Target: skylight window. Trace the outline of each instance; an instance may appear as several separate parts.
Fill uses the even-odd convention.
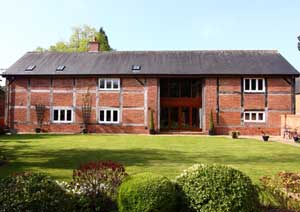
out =
[[[135,72],[139,72],[141,69],[141,65],[140,65],[134,64],[136,65],[132,65],[132,71]]]
[[[31,71],[37,66],[33,65],[30,65],[24,70],[27,71]]]
[[[56,70],[57,71],[63,71],[65,67],[64,65],[61,65],[57,67]]]

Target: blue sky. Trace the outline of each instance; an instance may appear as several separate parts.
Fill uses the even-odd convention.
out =
[[[297,49],[297,37],[300,33],[300,0],[281,1],[275,0],[228,0],[224,1],[218,0],[184,0],[180,1],[174,0],[104,0],[43,0],[28,0],[24,1],[10,0],[0,0],[0,68],[7,68],[27,51],[33,50],[38,46],[46,47],[60,40],[68,40],[72,26],[87,24],[98,28],[102,25],[107,33],[112,47],[118,50],[191,50],[222,49],[278,49],[295,68],[300,69],[300,53]]]

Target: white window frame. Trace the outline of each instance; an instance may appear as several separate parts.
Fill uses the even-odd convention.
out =
[[[98,85],[99,85],[98,89],[101,90],[106,90],[110,91],[111,90],[116,91],[120,90],[120,78],[99,78],[98,81]],[[117,80],[118,82],[118,88],[113,88],[113,81],[114,81]],[[100,81],[103,80],[104,80],[104,88],[100,88]],[[107,82],[110,81],[112,86],[111,88],[107,88]]]
[[[263,78],[244,78],[244,92],[260,93],[264,93],[265,91],[265,79]],[[262,90],[258,90],[258,81],[261,80],[262,80],[263,86],[262,84],[263,88]],[[252,82],[250,81],[255,80],[256,82],[256,89],[252,89]],[[247,91],[246,88],[246,80],[249,80],[249,88]]]
[[[119,124],[120,122],[120,109],[118,108],[101,108],[99,109],[99,113],[98,122],[101,124]],[[111,111],[111,121],[107,121],[106,119],[107,111]],[[116,111],[118,112],[117,121],[113,121],[113,112]],[[104,111],[104,121],[101,121],[100,119],[100,115],[101,111]]]
[[[53,107],[52,112],[51,110],[52,114],[52,122],[55,123],[73,123],[74,117],[74,112],[72,107]],[[63,109],[65,112],[65,120],[61,121],[60,118],[60,114]],[[67,110],[71,110],[71,119],[69,122],[67,119]],[[58,119],[60,120],[54,120],[54,110],[58,110]]]
[[[265,111],[245,111],[243,115],[244,115],[244,122],[249,123],[263,123],[265,122],[265,118],[266,116]],[[263,120],[258,120],[259,115],[260,113],[263,114]],[[252,114],[256,114],[256,118],[254,121],[252,118]],[[246,120],[246,113],[249,113],[249,120]]]

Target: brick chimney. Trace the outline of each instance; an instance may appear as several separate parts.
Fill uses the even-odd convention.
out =
[[[88,45],[88,52],[99,52],[100,50],[100,45],[98,41],[97,42],[96,38],[95,36],[94,40],[89,42]]]

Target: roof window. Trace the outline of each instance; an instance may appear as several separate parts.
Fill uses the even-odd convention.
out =
[[[56,69],[56,71],[63,71],[65,68],[65,66],[63,65],[59,65]]]
[[[136,65],[132,65],[131,70],[134,72],[140,72],[141,68],[141,65],[140,65],[134,64]]]
[[[26,71],[33,71],[33,69],[37,66],[33,65],[29,65],[25,70]]]

